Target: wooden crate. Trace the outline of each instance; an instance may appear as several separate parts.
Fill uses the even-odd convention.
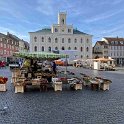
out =
[[[15,93],[24,93],[24,86],[22,85],[15,85]]]
[[[53,82],[54,91],[62,91],[62,82]]]
[[[7,89],[7,87],[6,83],[4,84],[0,84],[0,91],[6,91]]]

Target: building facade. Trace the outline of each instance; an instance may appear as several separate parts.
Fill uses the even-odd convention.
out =
[[[93,49],[93,57],[94,59],[99,58],[108,58],[109,57],[108,54],[108,44],[104,41],[97,41],[94,46]]]
[[[52,52],[52,50],[77,50],[78,52],[78,58],[86,59],[87,58],[92,58],[92,35],[87,34],[82,32],[78,30],[73,28],[73,25],[67,25],[66,20],[66,13],[64,12],[60,12],[58,15],[58,24],[54,24],[50,27],[52,28],[45,28],[41,30],[34,32],[29,32],[30,36],[30,51],[32,52],[39,51]]]
[[[26,41],[21,40],[17,37],[16,36],[11,34],[8,32],[7,31],[7,35],[0,33],[0,58],[5,58],[5,59],[9,57],[12,57],[13,53],[16,52],[24,52],[25,49],[25,52],[29,51],[29,43],[25,42]],[[24,45],[22,46],[19,45],[22,44]],[[20,46],[21,48],[21,49],[20,51]]]
[[[3,58],[12,56],[13,52],[18,52],[19,46],[19,42],[18,41],[13,39],[12,37],[7,34],[8,35],[5,35],[1,33],[0,34],[0,57]]]
[[[116,37],[117,38],[109,37],[106,37],[102,38],[102,41],[97,41],[94,47],[93,48],[93,55],[94,59],[96,56],[96,58],[103,57],[105,58],[110,57],[115,60],[115,64],[118,65],[124,66],[124,38],[120,38]]]
[[[106,37],[102,38],[102,41],[105,41],[108,45],[109,46],[108,49],[109,47],[108,52],[108,56],[109,56],[114,59],[115,59],[116,64],[119,65],[123,65],[124,67],[124,38],[120,38],[118,37],[114,38],[110,37]]]

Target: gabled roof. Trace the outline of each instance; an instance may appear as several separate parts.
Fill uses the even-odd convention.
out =
[[[101,45],[106,45],[108,44],[104,41],[96,41]]]
[[[105,37],[103,38],[107,40],[109,45],[120,46],[124,46],[124,38],[120,38],[118,37],[114,38],[110,37]]]
[[[7,35],[8,36],[12,38],[17,41],[20,41],[21,39],[14,35],[8,32]]]
[[[104,40],[105,38],[108,42],[111,41],[109,42],[114,41],[124,41],[124,38],[114,37],[116,38],[112,37],[104,37]]]
[[[28,32],[31,33],[43,33],[50,34],[51,33],[51,29],[49,28],[45,28],[34,32]]]
[[[73,34],[84,34],[89,35],[76,29],[73,29]]]
[[[97,41],[94,46],[95,48],[96,44],[102,45],[106,45],[108,44],[104,41]]]
[[[2,33],[0,33],[0,37],[6,37],[6,35]]]

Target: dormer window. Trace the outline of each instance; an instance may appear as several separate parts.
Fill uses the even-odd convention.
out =
[[[113,41],[110,43],[114,45],[114,41]]]
[[[71,29],[68,29],[68,33],[71,33]]]
[[[62,29],[62,32],[64,32],[64,29]]]
[[[55,32],[58,32],[58,30],[59,29],[55,28]]]
[[[118,41],[115,41],[116,46],[118,43]]]
[[[120,41],[120,44],[124,44],[124,42],[122,41]]]

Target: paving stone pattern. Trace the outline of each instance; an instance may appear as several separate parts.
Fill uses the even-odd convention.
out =
[[[14,92],[14,88],[10,81],[11,77],[11,73],[9,69],[8,68],[4,69],[0,69],[0,75],[3,75],[9,77],[9,80],[7,86],[7,92],[0,92],[0,109],[6,106],[7,106],[7,108],[6,113],[0,113],[0,124],[124,124],[124,73],[108,72],[101,71],[91,70],[80,68],[67,67],[69,71],[70,70],[78,75],[79,75],[80,72],[94,76],[100,76],[112,80],[112,84],[110,86],[110,90],[108,91],[93,91],[89,88],[83,88],[83,90],[79,91],[72,91],[68,88],[63,89],[63,91],[54,92],[52,89],[47,92],[31,91],[26,92],[22,94],[22,93],[15,94]]]

